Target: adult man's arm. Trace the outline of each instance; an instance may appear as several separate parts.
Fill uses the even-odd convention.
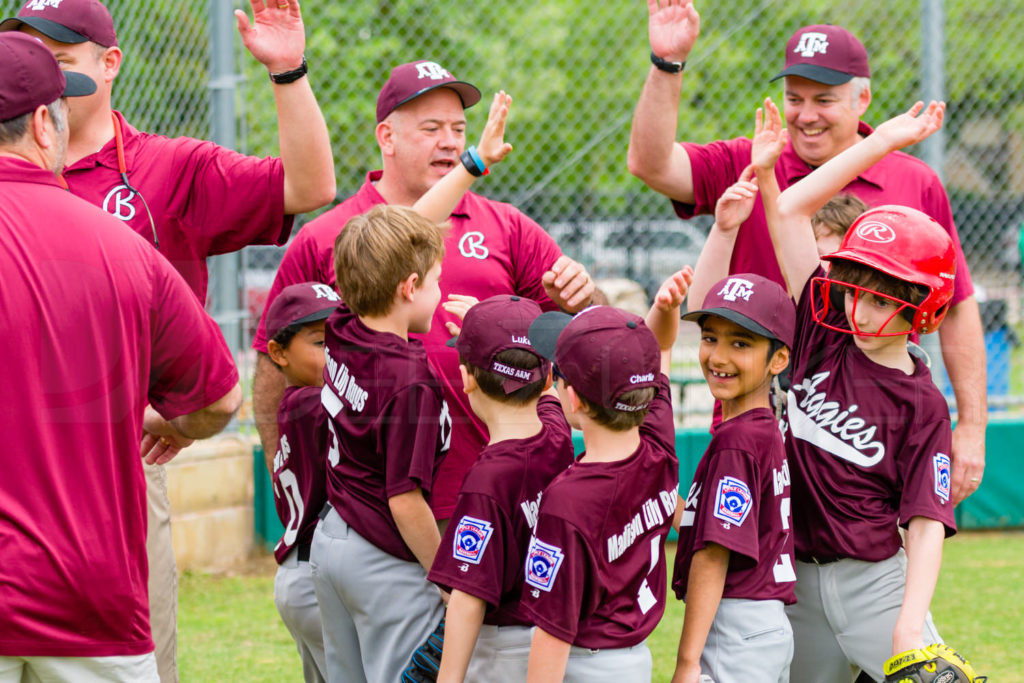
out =
[[[986,357],[982,325],[977,300],[971,296],[952,306],[938,331],[943,359],[955,395],[957,407],[957,425],[953,433],[952,454],[953,477],[952,482],[952,495],[954,504],[958,504],[978,489],[984,473],[985,459],[985,435],[987,420]]]
[[[181,449],[191,444],[193,440],[212,437],[225,428],[240,406],[242,398],[241,384],[236,384],[229,392],[213,403],[198,410],[167,420],[158,413],[150,406],[146,406],[143,424],[144,433],[141,448],[146,463],[162,465],[174,458]]]
[[[278,120],[280,153],[284,172],[284,210],[288,215],[314,210],[333,201],[336,189],[332,152],[326,124],[307,77],[303,76],[292,82],[273,85]],[[298,0],[270,0],[266,6],[262,0],[250,0],[254,15],[252,24],[242,9],[235,11],[239,31],[244,45],[273,75],[297,70],[303,63],[305,36]]]
[[[628,155],[629,171],[652,189],[682,203],[695,202],[691,167],[688,153],[676,143],[678,109],[682,86],[683,73],[669,73],[651,66],[633,118]],[[653,54],[667,61],[685,63],[699,34],[699,15],[692,5],[692,0],[660,0],[648,0],[649,18],[649,38]]]

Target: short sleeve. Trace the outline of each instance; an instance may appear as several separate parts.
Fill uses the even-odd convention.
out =
[[[512,215],[508,218],[513,222],[515,241],[511,246],[511,257],[514,270],[513,274],[515,293],[534,300],[545,310],[556,310],[557,306],[549,298],[543,286],[542,277],[563,253],[555,241],[540,225],[524,214],[512,208]]]
[[[494,607],[500,604],[504,586],[507,554],[509,547],[515,544],[515,536],[510,520],[493,498],[475,493],[461,493],[456,502],[456,506],[436,554],[428,579],[445,589],[457,589],[485,601]]]
[[[925,212],[946,228],[953,242],[956,256],[956,271],[954,283],[954,291],[951,304],[955,305],[974,294],[973,283],[954,221],[948,196],[938,177],[932,173],[931,183],[924,189],[923,203]]]
[[[397,394],[382,412],[378,446],[380,453],[385,454],[386,469],[385,476],[385,495],[389,498],[420,488],[428,494],[432,486],[435,464],[438,454],[443,401],[438,392],[422,384],[416,384]]]
[[[715,453],[709,462],[700,497],[701,512],[696,517],[700,522],[693,532],[692,551],[700,550],[712,542],[727,548],[730,552],[742,555],[757,563],[759,559],[758,529],[762,494],[760,485],[761,475],[753,454],[736,449],[727,449]]]
[[[180,275],[161,257],[154,253],[152,259],[154,295],[151,312],[151,339],[152,353],[148,397],[151,404],[167,420],[205,408],[224,396],[237,384],[239,377],[233,358],[217,325],[203,309]]]
[[[906,528],[912,516],[920,516],[942,522],[945,526],[947,537],[955,533],[954,507],[951,498],[952,465],[950,456],[952,435],[950,421],[938,420],[924,424],[915,424],[913,429],[909,430],[909,437],[897,457],[897,467],[902,486],[899,507],[900,525]]]
[[[585,539],[577,529],[561,518],[544,514],[543,507],[526,554],[524,587],[522,605],[526,613],[536,626],[564,642],[573,642],[578,631],[584,598],[587,593],[588,566],[592,566]]]
[[[743,170],[750,162],[751,141],[746,138],[736,138],[731,140],[716,141],[708,144],[680,143],[690,160],[691,172],[695,202],[691,204],[686,204],[673,200],[672,205],[678,217],[688,219],[698,215],[713,214],[719,197],[739,178]]]

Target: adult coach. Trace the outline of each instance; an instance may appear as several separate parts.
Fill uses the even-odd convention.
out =
[[[168,138],[135,130],[111,104],[111,92],[123,59],[110,13],[98,0],[62,0],[58,2],[27,1],[16,17],[0,23],[0,30],[20,30],[37,37],[49,47],[63,67],[89,75],[97,84],[97,93],[71,101],[69,147],[64,179],[72,192],[121,219],[172,263],[202,303],[207,298],[207,256],[235,251],[249,244],[284,243],[291,234],[293,214],[318,208],[332,200],[335,190],[333,162],[326,126],[305,73],[303,24],[297,0],[253,1],[254,23],[237,11],[239,32],[246,47],[269,70],[277,108],[281,158],[250,158],[208,142],[187,138]],[[170,509],[163,466],[146,467],[149,519],[150,589],[153,629],[162,681],[176,681],[176,626],[177,578],[170,528]],[[174,441],[175,449],[188,445],[189,441]]]
[[[713,211],[718,198],[750,162],[751,141],[746,137],[703,144],[674,144],[685,63],[699,34],[699,15],[689,0],[648,0],[652,64],[634,116],[628,156],[630,171],[655,190],[669,197],[681,219]],[[959,418],[953,439],[953,499],[956,504],[976,490],[983,476],[987,411],[983,332],[969,272],[963,256],[946,193],[935,173],[924,162],[896,151],[851,182],[843,191],[857,195],[869,205],[896,204],[917,208],[932,216],[950,232],[957,250],[957,272],[952,307],[939,333],[943,358],[954,389]],[[861,119],[871,101],[868,55],[860,41],[841,27],[816,24],[799,29],[787,43],[784,70],[774,78],[785,78],[784,115],[791,138],[775,166],[780,188],[785,189],[872,131]],[[782,276],[773,260],[762,257],[772,251],[761,202],[757,202],[751,215],[739,231],[729,272],[755,272],[782,284]]]
[[[150,634],[147,589],[145,486],[137,439],[144,429],[154,435],[146,459],[163,462],[172,457],[167,440],[210,437],[226,425],[241,401],[237,370],[216,324],[209,318],[178,273],[145,242],[103,211],[67,193],[57,181],[68,143],[66,104],[61,95],[84,95],[96,87],[86,76],[62,72],[46,46],[26,34],[0,33],[0,196],[0,257],[5,275],[0,292],[0,333],[9,343],[0,365],[7,391],[0,421],[6,444],[0,455],[0,624],[0,681],[45,680],[156,681],[158,674]]]
[[[478,88],[458,80],[436,62],[420,61],[396,66],[378,96],[376,138],[382,154],[383,169],[370,172],[358,193],[302,228],[286,252],[269,295],[267,305],[287,285],[304,281],[334,282],[333,244],[348,219],[382,203],[410,206],[459,162],[465,146],[465,108],[480,101]],[[574,311],[582,308],[591,300],[594,284],[580,265],[562,255],[556,243],[538,224],[514,208],[467,191],[451,214],[440,283],[443,300],[450,294],[471,295],[481,300],[499,294],[518,294],[535,300],[548,310],[557,306]],[[444,345],[449,337],[445,323],[459,320],[438,306],[430,333],[422,337],[430,361],[442,380],[453,423],[451,446],[435,482],[431,503],[437,519],[446,519],[451,513],[462,478],[487,440],[485,428],[471,412],[459,375],[457,351]],[[277,439],[275,413],[283,391],[283,378],[266,355],[265,319],[261,320],[253,346],[260,353],[254,383],[254,406],[260,434],[269,462]]]

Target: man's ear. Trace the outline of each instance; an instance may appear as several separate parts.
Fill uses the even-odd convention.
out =
[[[111,46],[106,49],[100,59],[103,69],[103,77],[105,82],[110,83],[114,80],[119,73],[120,68],[123,62],[123,54],[119,47],[115,46]]]
[[[394,123],[389,117],[377,124],[375,131],[375,136],[382,155],[386,157],[394,155]]]
[[[860,92],[856,105],[856,109],[858,118],[863,117],[871,102],[872,96],[870,88],[870,83]]]
[[[39,105],[31,114],[30,122],[33,140],[37,147],[48,150],[56,145],[57,141],[55,135],[57,135],[55,122],[46,105]]]

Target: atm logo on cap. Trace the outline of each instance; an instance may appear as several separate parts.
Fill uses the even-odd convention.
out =
[[[741,299],[748,302],[753,292],[753,283],[747,280],[740,278],[730,278],[718,293],[718,295],[723,297],[727,301],[734,301]]]
[[[794,53],[798,53],[803,57],[808,58],[812,57],[816,54],[826,54],[829,43],[827,34],[816,32],[808,32],[801,35],[799,43],[794,50]]]
[[[416,65],[418,79],[428,78],[432,80],[442,80],[446,78],[453,78],[449,72],[441,66],[435,62],[423,62]]]

